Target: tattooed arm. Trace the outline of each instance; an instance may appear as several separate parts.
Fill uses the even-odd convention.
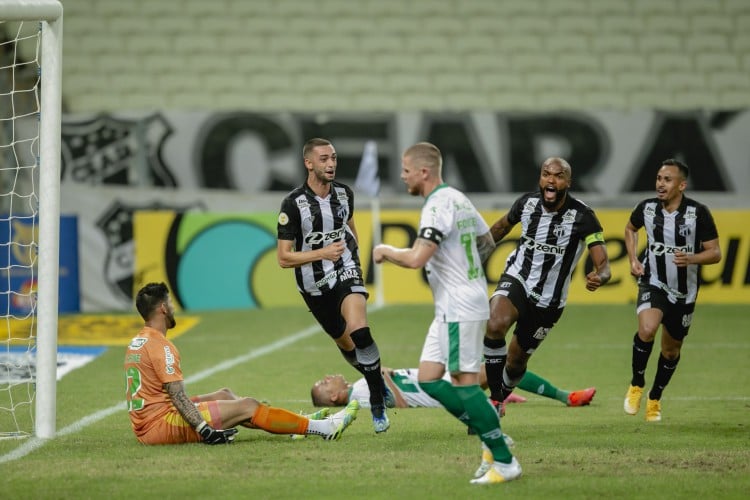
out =
[[[193,428],[197,428],[204,420],[194,403],[189,398],[186,394],[183,381],[176,381],[164,384],[164,387],[175,407],[183,417]]]
[[[504,238],[513,228],[515,224],[511,224],[508,219],[508,214],[506,214],[491,226],[490,230],[494,243],[496,244]]]

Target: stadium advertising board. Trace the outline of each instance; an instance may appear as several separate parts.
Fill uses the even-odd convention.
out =
[[[136,288],[147,281],[164,281],[170,284],[179,305],[186,309],[254,308],[304,304],[296,291],[292,270],[279,268],[276,258],[276,212],[241,214],[160,211],[154,212],[143,211],[135,213],[134,228]],[[724,258],[720,264],[703,268],[701,276],[704,281],[700,294],[702,303],[750,303],[750,233],[742,222],[750,216],[750,211],[720,211],[714,211]],[[634,302],[636,293],[635,282],[631,276],[623,239],[624,227],[629,215],[629,210],[598,210],[598,215],[603,226],[612,268],[612,281],[595,293],[585,291],[584,278],[589,262],[582,260],[572,277],[569,299],[570,304],[607,303],[620,304]],[[423,273],[385,264],[383,271],[384,296],[386,303],[431,303],[431,293]],[[391,211],[380,213],[383,241],[398,246],[410,246],[417,234],[419,210]],[[371,257],[372,235],[371,212],[360,211],[355,215],[361,246],[361,258],[369,290],[374,293]],[[498,247],[486,264],[490,293],[501,274],[507,257],[514,247],[520,232],[517,226]],[[499,211],[481,211],[490,224],[504,214]],[[639,243],[644,244],[644,234]]]
[[[546,156],[564,156],[574,167],[575,190],[610,197],[653,190],[655,171],[661,160],[676,156],[694,167],[691,184],[696,190],[721,193],[745,193],[750,186],[750,141],[750,112],[743,109],[719,112],[703,111],[681,112],[655,111],[620,112],[598,111],[567,111],[522,113],[490,112],[299,113],[205,112],[168,111],[146,114],[79,116],[65,116],[62,125],[62,183],[66,184],[143,187],[148,186],[183,189],[220,189],[248,193],[273,191],[288,192],[301,181],[301,148],[307,138],[326,137],[334,142],[339,157],[337,179],[351,183],[356,175],[365,142],[372,139],[378,143],[379,174],[383,193],[404,193],[399,177],[401,151],[422,139],[439,145],[445,158],[446,182],[468,193],[521,193],[536,184],[538,166]]]
[[[0,309],[18,318],[27,318],[36,307],[35,301],[38,276],[38,261],[39,225],[38,216],[12,216],[0,216],[0,247],[4,248],[0,255]],[[76,216],[62,215],[60,219],[60,226],[58,288],[58,312],[63,313],[79,312],[79,266],[78,243],[78,222]]]

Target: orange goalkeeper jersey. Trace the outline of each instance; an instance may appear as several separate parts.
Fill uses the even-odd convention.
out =
[[[183,380],[180,364],[180,355],[174,344],[159,331],[149,327],[143,327],[139,334],[131,340],[126,352],[124,365],[126,377],[126,397],[129,414],[134,433],[139,437],[146,433],[152,425],[160,420],[166,413],[176,410],[163,387],[165,383]]]

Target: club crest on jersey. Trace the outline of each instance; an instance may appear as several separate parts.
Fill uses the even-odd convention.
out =
[[[552,231],[555,237],[559,238],[563,236],[567,233],[566,228],[565,226],[561,225],[555,225]]]
[[[683,237],[688,237],[691,233],[691,229],[689,225],[680,225],[678,228],[678,234]]]
[[[344,220],[348,220],[348,207],[345,205],[340,205],[337,209],[337,215],[340,219]]]

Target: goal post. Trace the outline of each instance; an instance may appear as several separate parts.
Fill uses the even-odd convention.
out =
[[[35,372],[35,401],[34,434],[40,438],[53,438],[56,431],[56,399],[59,258],[61,149],[62,39],[63,8],[59,0],[0,0],[0,22],[39,22],[41,42],[38,50],[39,66],[39,78],[38,137],[36,165],[38,172],[38,243],[37,266]]]

